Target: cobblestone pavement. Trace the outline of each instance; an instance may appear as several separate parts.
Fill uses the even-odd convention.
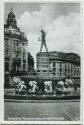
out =
[[[38,103],[33,103],[29,102],[31,103],[23,102],[25,103],[19,102],[5,102],[4,107],[4,119],[7,120],[14,121],[21,120],[25,121],[30,120],[49,120],[64,121],[76,121],[80,120],[80,102],[73,102],[67,101],[63,102],[63,101],[60,102],[55,100],[55,102],[53,103],[47,103],[49,102],[45,103],[46,102],[41,103],[37,102]]]

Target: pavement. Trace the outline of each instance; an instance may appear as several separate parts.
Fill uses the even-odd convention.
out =
[[[26,100],[30,102],[26,102],[22,103],[23,101],[24,100],[19,100],[19,103],[16,99],[16,101],[12,101],[11,99],[10,103],[8,100],[5,100],[4,105],[4,120],[9,121],[23,121],[36,120],[40,121],[38,120],[43,120],[43,121],[47,120],[52,121],[50,120],[59,121],[79,121],[80,119],[80,104],[79,100],[73,101],[75,100],[71,101],[66,100],[62,101],[64,100],[49,100],[45,101],[41,100],[36,100],[33,102],[30,100]],[[41,101],[43,102],[40,102]]]

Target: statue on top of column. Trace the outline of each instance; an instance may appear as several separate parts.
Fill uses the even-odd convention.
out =
[[[42,50],[43,46],[43,44],[46,50],[46,52],[48,52],[47,45],[46,46],[46,41],[45,36],[46,38],[46,32],[43,30],[41,30],[42,35],[41,36],[41,41],[40,39],[41,43],[40,53]]]

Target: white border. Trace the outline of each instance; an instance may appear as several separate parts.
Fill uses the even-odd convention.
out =
[[[81,10],[80,9],[81,13],[81,21],[80,19],[81,25],[81,41],[84,41],[83,40],[83,36],[84,38],[83,32],[84,30],[83,25],[84,19],[82,18],[84,13],[83,5],[84,5],[83,1],[75,0],[68,0],[70,1],[66,0],[34,0],[36,1],[32,0],[10,0],[12,1],[8,0],[0,0],[0,91],[1,89],[0,96],[0,119],[1,123],[5,124],[9,124],[7,123],[12,124],[65,124],[63,125],[68,124],[83,124],[83,105],[84,107],[83,100],[83,94],[84,96],[83,87],[84,89],[83,80],[83,74],[84,76],[83,63],[84,65],[83,61],[84,63],[83,58],[84,58],[83,53],[84,49],[83,51],[83,42],[82,42],[81,47],[81,57],[82,55],[81,65],[82,69],[81,67],[81,97],[80,110],[81,118],[80,116],[80,121],[4,121],[4,90],[3,92],[4,88],[4,41],[3,43],[4,39],[4,34],[3,36],[4,32],[4,3],[7,2],[18,2],[29,3],[27,2],[32,3],[33,1],[33,3],[37,2],[38,3],[48,3],[46,2],[51,3],[80,3],[81,7],[80,6]]]
[[[1,0],[0,5],[0,82],[1,80],[0,87],[0,120],[2,123],[4,115],[3,109],[4,111],[4,90],[3,92],[4,88],[4,62],[3,64],[4,60],[4,34],[3,36],[4,32],[4,11],[3,6],[4,8],[4,4]]]

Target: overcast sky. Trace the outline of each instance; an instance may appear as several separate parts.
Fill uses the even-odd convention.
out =
[[[6,3],[5,6],[5,14],[4,18],[6,23],[7,16],[11,9],[12,8],[16,16],[18,26],[21,30],[25,32],[29,42],[29,51],[33,56],[36,63],[36,53],[40,51],[41,41],[38,41],[38,39],[41,35],[40,30],[43,29],[46,31],[46,41],[48,49],[48,51],[57,51],[72,52],[80,54],[80,16],[80,5],[76,3],[62,3],[50,4],[43,3],[45,4],[33,3],[23,3],[25,4],[17,3]],[[43,50],[44,51],[45,51],[44,47]]]

